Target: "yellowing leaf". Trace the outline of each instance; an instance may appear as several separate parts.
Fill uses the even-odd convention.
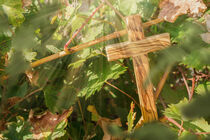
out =
[[[164,0],[160,3],[159,7],[161,8],[158,18],[163,19],[169,22],[174,22],[178,17],[178,16],[189,13],[190,15],[194,16],[198,16],[202,14],[207,8],[205,4],[204,4],[202,0]]]
[[[94,121],[98,121],[101,117],[98,113],[95,107],[96,106],[91,105],[90,104],[87,108],[88,111],[92,113],[91,120]]]

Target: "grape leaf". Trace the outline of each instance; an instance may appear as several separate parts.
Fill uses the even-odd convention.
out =
[[[202,0],[165,0],[161,2],[159,6],[161,9],[161,10],[159,14],[158,18],[163,19],[169,22],[174,22],[178,17],[178,16],[189,13],[190,14],[194,16],[199,15],[201,15],[207,8],[205,4],[204,4]]]

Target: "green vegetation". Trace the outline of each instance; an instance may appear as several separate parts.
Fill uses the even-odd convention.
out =
[[[170,33],[172,45],[167,49],[149,54],[151,71],[150,75],[153,84],[156,88],[168,66],[172,67],[157,102],[157,107],[160,121],[143,125],[139,129],[135,127],[141,116],[133,67],[132,58],[110,62],[107,61],[105,46],[121,42],[127,41],[127,35],[107,41],[99,43],[66,56],[45,63],[32,68],[31,63],[62,51],[67,41],[74,35],[93,12],[102,2],[98,0],[63,0],[59,1],[53,0],[0,0],[0,139],[11,140],[43,139],[76,140],[86,139],[99,140],[111,140],[111,136],[121,139],[154,140],[179,140],[210,139],[210,85],[209,81],[210,51],[210,44],[200,36],[210,31],[210,21],[209,17],[210,9],[208,8],[198,16],[193,17],[186,14],[180,15],[174,23],[164,21],[151,26],[144,29],[145,37],[162,33]],[[113,7],[125,17],[134,14],[140,14],[144,23],[156,19],[160,10],[159,5],[160,0],[109,0],[112,7],[105,2],[68,46],[68,48],[85,43],[127,28],[123,19],[114,11]],[[209,5],[208,0],[203,0],[204,4]]]

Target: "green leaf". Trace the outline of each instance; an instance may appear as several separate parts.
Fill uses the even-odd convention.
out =
[[[3,55],[5,55],[8,51],[9,53],[9,51],[11,47],[11,38],[4,35],[0,35],[0,54]],[[0,20],[1,22],[1,18]],[[1,28],[1,24],[0,26]]]
[[[105,58],[101,56],[100,58],[96,57],[94,61],[93,60],[87,69],[86,73],[87,77],[86,81],[84,81],[84,85],[82,89],[79,93],[79,95],[80,97],[85,96],[86,98],[86,99],[92,95],[97,91],[99,91],[107,80],[112,79],[118,79],[120,75],[124,73],[126,70],[127,69],[118,64],[114,62],[107,62],[106,58]]]
[[[45,47],[53,53],[57,53],[61,51],[60,49],[59,49],[53,45],[45,45],[47,46]]]
[[[85,20],[85,19],[79,16],[80,15],[75,15],[71,21],[71,32],[70,36],[72,36],[75,31],[81,27]]]
[[[14,25],[12,26],[16,26],[16,27],[21,25],[23,23],[24,19],[24,17],[22,13],[22,10],[19,10],[18,8],[18,10],[12,7],[6,5],[2,5],[4,11],[7,15],[9,19],[9,21]]]
[[[78,52],[76,56],[77,56],[76,61],[74,61],[74,62],[69,64],[68,67],[70,68],[71,67],[75,69],[75,68],[79,68],[83,63],[84,65],[84,62],[93,57],[99,55],[99,54],[94,51],[90,51],[92,50],[88,48],[83,50],[79,52]]]
[[[197,140],[197,136],[192,134],[191,133],[187,131],[184,131],[181,133],[181,137],[180,135],[179,140]]]
[[[183,114],[187,117],[191,119],[196,118],[202,117],[206,117],[210,116],[210,112],[209,108],[210,104],[209,99],[210,101],[210,97],[209,90],[207,94],[206,92],[206,94],[202,96],[197,98],[190,103],[191,104],[185,105],[187,106],[183,108]]]
[[[183,121],[183,126],[186,130],[190,130],[189,129],[194,131],[195,132],[209,132],[210,128],[210,125],[202,118],[197,119],[193,120],[189,120],[189,119],[182,115],[182,111],[184,107],[188,104],[188,100],[186,98],[182,100],[177,104],[173,104],[169,105],[169,106],[164,112],[165,115],[170,118],[174,119],[179,122]],[[193,112],[194,112],[199,113],[197,112],[196,111],[194,107]],[[189,117],[189,114],[188,115]]]
[[[138,4],[138,11],[142,17],[143,18],[147,20],[150,20],[153,15],[157,9],[158,8],[159,0],[141,0]]]
[[[45,88],[44,91],[45,103],[48,108],[50,111],[54,111],[57,100],[58,89],[57,89],[53,87],[49,86]]]
[[[170,118],[172,118],[178,120],[182,120],[183,119],[181,115],[181,109],[184,105],[188,103],[188,101],[185,97],[184,99],[179,102],[180,103],[174,104],[170,104],[166,110],[165,108],[164,115],[165,115]]]
[[[97,36],[103,33],[104,25],[102,24],[98,24],[100,23],[96,21],[92,21],[91,24],[90,23],[83,39],[82,38],[82,42],[85,42],[83,43],[94,40],[94,38],[95,40]]]
[[[37,55],[37,52],[33,52],[25,50],[23,53],[24,53],[25,58],[28,62],[32,62],[32,60],[35,60]]]
[[[184,87],[178,87],[175,89],[171,88],[169,84],[167,82],[164,86],[164,87],[161,94],[162,94],[162,96],[165,102],[168,103],[172,104],[173,103],[177,103],[185,97],[189,96],[187,94],[186,88]]]
[[[54,140],[61,137],[65,135],[66,131],[65,129],[67,125],[67,122],[65,121],[61,121],[55,128],[51,134],[45,139],[50,140]]]
[[[209,65],[210,65],[209,58],[210,51],[210,47],[208,48],[202,48],[198,50],[193,51],[192,53],[184,57],[183,58],[182,64],[188,65],[186,66],[189,67],[193,68],[198,69],[198,70],[203,68],[204,66]]]
[[[17,121],[18,122],[13,122],[8,125],[8,129],[7,130],[3,132],[3,137],[7,138],[9,140],[26,140],[34,138],[32,136],[31,130],[30,132],[31,127],[27,121],[25,121],[23,117],[19,116],[16,117]]]
[[[158,140],[177,140],[177,135],[171,130],[162,124],[158,123],[153,123],[149,124],[144,124],[146,125],[140,128],[135,130],[133,134],[132,133],[130,137],[136,140],[155,140],[153,139]]]
[[[199,84],[195,89],[196,93],[202,95],[209,92],[210,90],[210,82],[204,82],[206,83]]]
[[[118,1],[119,9],[123,14],[127,16],[133,14],[135,14],[137,11],[137,3],[142,0],[130,0],[129,2],[126,0],[120,0]]]
[[[16,96],[15,95],[19,97],[23,97],[27,94],[28,88],[28,84],[29,83],[25,82],[20,86],[19,87],[16,94],[12,96]]]

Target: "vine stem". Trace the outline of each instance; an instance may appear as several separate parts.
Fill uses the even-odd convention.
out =
[[[40,89],[37,89],[28,94],[22,98],[13,105],[8,108],[8,110],[9,110],[15,106],[17,104],[23,101],[29,97],[42,90],[42,88],[38,88]]]
[[[180,68],[182,67],[178,67],[178,68],[181,73],[182,77],[184,81],[184,83],[186,87],[188,93],[189,101],[191,100],[191,92],[187,82],[186,78],[182,69]]]
[[[114,85],[106,81],[105,83],[119,91],[128,97],[140,108],[140,107],[136,100],[131,96],[117,87]]]
[[[78,97],[78,102],[79,110],[80,110],[83,122],[84,123],[85,135],[87,135],[87,127],[86,122],[84,118],[84,115],[81,104],[80,99]]]
[[[155,100],[157,100],[163,88],[167,78],[169,74],[172,67],[171,65],[167,67],[165,72],[162,77],[159,83],[158,84],[157,89],[155,93]]]
[[[96,44],[116,38],[118,38],[127,34],[127,30],[120,30],[122,31],[117,31],[108,35],[102,37],[97,39],[83,44],[77,45],[71,48],[69,49],[71,50],[66,51],[62,51],[47,57],[41,59],[31,63],[31,67],[33,68],[50,61],[66,56],[81,50],[85,48],[87,48]],[[143,27],[148,27],[155,24],[159,23],[163,21],[163,19],[156,19],[151,21],[150,21],[143,24]]]
[[[89,17],[90,18],[87,18],[80,28],[76,31],[78,32],[75,32],[71,38],[69,39],[71,40],[68,40],[64,47],[64,51],[68,51],[68,47],[73,40],[85,26],[91,19],[96,13],[104,4],[102,2],[92,13]]]
[[[171,118],[169,118],[166,116],[163,117],[168,121],[172,123],[180,129],[180,131],[186,131],[183,127],[182,125],[181,125],[173,119]]]

